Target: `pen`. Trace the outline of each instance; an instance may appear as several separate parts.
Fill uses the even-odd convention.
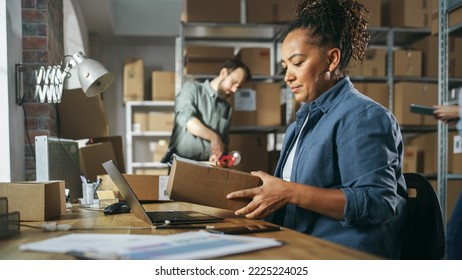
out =
[[[161,225],[159,226],[155,226],[152,228],[157,229],[211,229],[215,228],[215,226],[211,226],[193,225]]]

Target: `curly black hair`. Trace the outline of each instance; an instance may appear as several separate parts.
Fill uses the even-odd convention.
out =
[[[331,46],[338,47],[341,52],[341,58],[339,66],[339,70],[344,71],[348,65],[351,58],[355,59],[358,62],[363,62],[370,35],[367,30],[367,26],[369,17],[369,11],[361,4],[354,0],[298,0],[295,5],[295,11],[296,17],[288,26],[285,31],[284,37],[293,30],[303,28],[307,28],[311,38],[315,39],[317,44],[321,47],[326,46]]]

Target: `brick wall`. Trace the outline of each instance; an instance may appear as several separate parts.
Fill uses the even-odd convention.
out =
[[[41,66],[56,65],[60,64],[64,55],[63,22],[63,4],[62,0],[22,0],[22,22],[23,44],[23,63],[26,70],[24,74],[24,90],[31,90],[28,85],[32,68],[38,68]],[[35,136],[40,135],[56,136],[58,134],[57,127],[57,118],[56,105],[47,103],[43,104],[34,101],[32,91],[26,94],[25,102],[23,105],[26,116],[25,142],[26,160],[26,180],[35,180],[36,176],[35,171]]]

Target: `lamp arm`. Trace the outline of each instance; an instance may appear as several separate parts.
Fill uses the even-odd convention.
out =
[[[60,103],[62,98],[64,84],[64,80],[68,77],[70,71],[76,64],[74,60],[72,60],[67,62],[65,67],[63,71],[61,71],[61,66],[57,65],[53,66],[49,66],[45,69],[42,65],[39,70],[35,72],[36,81],[35,98],[38,97],[41,103],[45,102],[45,99],[49,103]]]

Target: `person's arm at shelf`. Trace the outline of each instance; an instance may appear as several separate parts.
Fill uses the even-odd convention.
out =
[[[210,141],[211,149],[213,156],[216,160],[220,158],[224,151],[225,146],[220,136],[212,130],[205,126],[200,120],[194,117],[187,121],[186,126],[188,131],[192,134],[196,136]]]
[[[453,123],[457,122],[460,118],[459,111],[459,106],[457,105],[444,105],[442,106],[437,105],[433,106],[435,108],[434,113],[434,115],[435,119],[440,120],[446,123]]]

